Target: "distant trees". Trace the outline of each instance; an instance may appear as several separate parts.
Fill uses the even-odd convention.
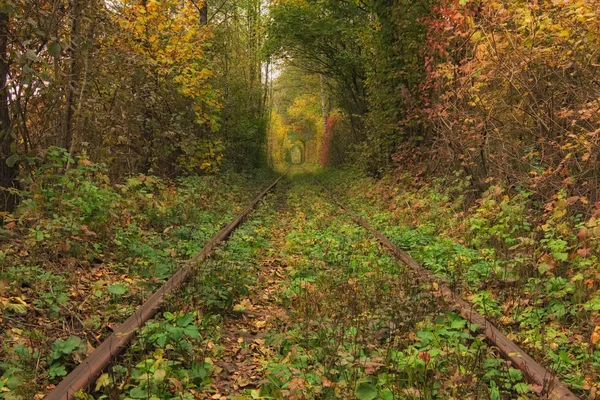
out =
[[[303,162],[315,165],[320,165],[324,141],[325,126],[323,121],[324,113],[328,113],[328,95],[321,90],[321,76],[313,74],[308,74],[302,70],[289,65],[284,67],[274,83],[273,104],[270,131],[269,153],[271,163],[276,166],[280,165],[285,162],[291,162],[291,149],[297,146],[303,150]]]
[[[328,84],[328,89],[335,101],[334,106],[342,110],[349,129],[344,146],[333,146],[343,152],[353,148],[354,157],[350,158],[375,175],[391,165],[391,157],[400,141],[408,134],[401,123],[407,109],[412,106],[412,89],[419,85],[424,75],[422,65],[425,27],[421,19],[428,14],[429,4],[425,1],[340,1],[330,0],[312,1],[282,0],[272,7],[267,49],[307,72],[324,76]]]
[[[269,51],[310,74],[325,76],[328,90],[348,127],[345,137],[351,144],[350,161],[375,176],[396,164],[419,172],[444,173],[458,171],[470,179],[475,190],[484,190],[492,179],[512,186],[528,187],[545,199],[562,190],[590,201],[600,201],[599,175],[600,129],[599,83],[600,5],[598,0],[578,1],[526,2],[519,0],[482,2],[469,0],[372,0],[350,1],[318,0],[281,0],[272,7],[268,44]]]
[[[222,108],[219,131],[223,138],[225,163],[239,170],[253,168],[266,162],[268,111],[267,99],[269,88],[270,70],[268,58],[264,54],[265,25],[268,18],[268,2],[263,0],[249,0],[239,1],[224,0],[214,6],[216,15],[212,18],[214,38],[209,53],[215,73],[216,88],[222,98]]]

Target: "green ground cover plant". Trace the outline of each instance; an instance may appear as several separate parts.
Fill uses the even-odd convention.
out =
[[[234,232],[228,242],[216,250],[208,260],[195,266],[192,278],[175,294],[165,302],[164,311],[147,323],[126,353],[117,362],[112,364],[109,371],[99,378],[95,387],[87,396],[82,394],[82,398],[99,399],[117,398],[124,399],[184,399],[209,398],[215,392],[211,387],[214,377],[223,370],[214,364],[223,352],[220,342],[221,329],[224,319],[236,315],[235,305],[248,294],[249,287],[256,285],[259,274],[259,256],[269,245],[271,234],[269,227],[275,223],[273,202],[275,197],[269,194],[251,215],[249,220]]]
[[[0,356],[0,399],[29,399],[56,383],[85,358],[111,331],[110,327],[126,319],[143,300],[177,270],[179,261],[187,259],[197,251],[241,209],[270,177],[268,173],[259,174],[251,181],[243,175],[229,174],[202,177],[190,176],[171,181],[148,175],[133,176],[117,184],[111,183],[102,165],[94,164],[84,158],[72,159],[62,150],[56,148],[49,151],[46,157],[34,162],[30,190],[23,193],[23,201],[17,210],[8,216],[1,234],[4,240],[0,244],[0,321],[2,325]]]
[[[389,177],[376,181],[349,172],[324,174],[323,178],[354,210],[363,214],[389,237],[435,274],[449,282],[453,289],[475,305],[487,317],[543,364],[557,372],[562,379],[581,393],[595,393],[600,372],[600,317],[598,303],[598,246],[595,234],[596,218],[584,219],[577,205],[586,199],[568,198],[562,191],[544,204],[525,191],[509,191],[499,186],[491,186],[478,200],[469,199],[468,179],[459,174],[451,183],[443,180],[426,183],[407,174],[401,177]],[[345,186],[332,185],[341,181],[347,182]]]
[[[524,382],[522,374],[497,356],[472,326],[448,308],[436,294],[429,282],[421,281],[384,251],[379,244],[319,193],[319,189],[310,178],[299,178],[291,190],[288,199],[290,229],[281,244],[281,256],[286,262],[287,279],[282,283],[280,302],[290,317],[269,332],[267,342],[274,350],[274,357],[266,362],[266,383],[253,393],[253,398],[300,399],[328,398],[387,399],[410,398],[520,398],[536,397],[533,389]]]

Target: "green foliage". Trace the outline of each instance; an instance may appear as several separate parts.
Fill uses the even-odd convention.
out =
[[[454,291],[458,292],[531,354],[560,373],[561,378],[582,393],[593,387],[599,373],[594,349],[600,341],[595,293],[597,273],[591,266],[597,259],[597,242],[589,239],[596,224],[595,219],[582,223],[582,216],[573,211],[578,210],[577,198],[568,198],[561,192],[544,206],[543,215],[536,208],[536,198],[526,191],[509,192],[493,186],[470,206],[461,191],[465,181],[461,179],[424,182],[413,176],[395,177],[392,184],[387,177],[378,182],[358,177],[349,172],[331,172],[323,177],[329,184],[345,180],[346,184],[337,188],[339,196],[356,210],[369,215],[369,219],[396,243],[408,251],[416,260],[449,283]],[[495,385],[490,387],[490,395],[503,397],[500,392],[509,386]],[[525,388],[515,383],[509,387],[517,393],[525,393]],[[560,358],[561,352],[568,356]]]
[[[125,374],[130,375],[131,379],[127,384],[118,386],[125,391],[125,399],[185,399],[189,398],[189,389],[204,390],[210,383],[209,375],[214,366],[210,363],[193,361],[190,355],[202,341],[199,328],[195,323],[199,320],[199,315],[195,313],[182,314],[176,315],[169,312],[165,312],[162,319],[149,322],[144,327],[136,344],[131,348],[130,353],[137,354],[144,354],[143,360],[133,366],[129,372],[126,368],[118,366],[114,367],[111,374],[106,373],[97,380],[95,388],[96,392],[107,390],[114,391],[119,388],[114,383],[123,378]],[[180,383],[174,386],[168,382],[176,382]]]
[[[11,328],[0,332],[0,359],[4,360],[0,372],[3,389],[2,396],[32,398],[51,382],[55,383],[79,363],[88,352],[87,341],[81,341],[81,346],[74,349],[75,337],[84,338],[88,332],[107,332],[105,326],[121,321],[131,314],[141,299],[145,298],[178,268],[178,261],[187,259],[202,247],[271,176],[269,172],[257,173],[253,182],[246,176],[229,174],[218,177],[182,177],[175,183],[161,178],[143,175],[132,176],[119,185],[110,185],[105,168],[82,158],[75,160],[67,156],[63,149],[52,148],[44,158],[33,161],[31,185],[22,193],[24,200],[16,211],[5,223],[6,230],[15,240],[0,243],[0,289],[0,321],[11,319]],[[74,337],[51,344],[56,337],[56,330],[68,324]],[[35,356],[33,368],[30,357],[17,356],[13,350],[26,345]],[[186,334],[195,335],[190,327]]]
[[[74,356],[85,357],[87,350],[87,343],[77,336],[71,336],[65,340],[56,340],[52,346],[52,351],[49,356],[47,361],[49,366],[47,372],[48,376],[52,379],[62,377],[67,375],[67,368],[74,362]]]
[[[391,399],[396,398],[443,398],[451,396],[487,396],[490,390],[502,397],[511,397],[530,390],[522,377],[512,376],[505,361],[497,360],[475,328],[457,314],[440,310],[432,288],[385,254],[377,242],[323,198],[308,191],[311,183],[300,179],[290,193],[288,202],[293,227],[285,237],[282,246],[282,255],[286,261],[288,278],[281,302],[291,315],[283,330],[272,332],[267,343],[276,350],[277,357],[268,364],[266,377],[270,381],[260,388],[259,395],[278,399],[297,395],[313,398]],[[415,243],[428,241],[431,236],[420,236],[413,230],[410,236]],[[384,219],[384,212],[371,215],[372,220]],[[439,265],[445,265],[445,259],[439,259]],[[331,180],[339,183],[339,175]],[[477,387],[471,382],[482,382]],[[365,199],[355,198],[363,204]],[[370,193],[363,190],[353,193]]]
[[[378,397],[378,392],[377,387],[373,384],[369,378],[363,378],[357,381],[355,391],[355,395],[358,400],[372,400]]]
[[[260,0],[247,0],[235,2],[225,2],[218,7],[208,6],[215,11],[214,20],[220,22],[213,25],[214,37],[211,42],[210,58],[215,71],[214,83],[219,95],[223,107],[219,115],[221,121],[218,135],[223,141],[224,166],[241,172],[266,165],[266,156],[267,130],[269,111],[269,83],[266,79],[270,76],[271,61],[263,55],[264,29],[268,17]]]
[[[264,204],[253,213],[253,218],[235,231],[224,249],[217,249],[214,254],[195,275],[191,296],[201,302],[206,310],[217,314],[232,311],[234,303],[248,293],[248,287],[256,283],[256,265],[251,261],[259,250],[269,245],[267,238],[268,233],[264,226],[273,222],[270,209],[272,205],[268,199]]]
[[[251,219],[238,228],[224,246],[215,250],[210,258],[197,269],[184,287],[165,302],[165,311],[146,324],[119,365],[113,366],[113,374],[106,374],[98,380],[93,394],[104,397],[110,393],[118,393],[126,399],[148,398],[167,399],[189,398],[191,393],[209,390],[213,376],[221,372],[221,368],[214,365],[213,357],[219,355],[220,328],[225,316],[235,311],[233,305],[246,296],[250,286],[256,283],[256,258],[258,253],[268,246],[271,233],[267,227],[275,222],[272,196],[267,196],[254,212]],[[215,223],[214,216],[197,210],[192,214],[201,219],[199,224],[183,224],[179,230],[173,229],[175,240],[202,240],[188,236],[200,227],[204,233],[207,227]],[[184,193],[188,201],[195,201],[198,187],[205,185],[208,193],[213,192],[215,198],[229,195],[220,187],[208,185],[205,179],[188,179],[181,189],[188,188],[194,190]],[[228,182],[233,190],[244,181],[232,176]],[[203,241],[194,245],[199,249]],[[166,213],[167,218],[171,218],[171,213]]]
[[[280,2],[270,8],[271,22],[268,28],[267,52],[289,59],[291,64],[313,74],[320,74],[328,78],[328,82],[331,86],[330,91],[335,97],[335,107],[340,107],[352,124],[353,136],[348,131],[349,142],[355,144],[364,138],[363,122],[362,118],[367,110],[365,80],[365,52],[361,45],[361,35],[368,30],[367,14],[357,4],[350,2],[326,1],[304,2],[290,0]]]
[[[12,55],[2,63],[3,74],[10,77],[2,96],[6,98],[15,93],[3,114],[7,140],[3,140],[0,152],[2,175],[0,196],[11,203],[17,199],[19,172],[25,172],[32,158],[43,155],[51,144],[59,144],[74,156],[85,155],[97,163],[105,165],[106,173],[114,180],[120,180],[124,174],[142,173],[169,176],[194,173],[213,174],[221,168],[225,158],[230,168],[249,169],[263,165],[266,125],[267,85],[262,69],[261,45],[265,15],[258,0],[235,2],[214,7],[209,24],[199,23],[200,3],[177,0],[145,1],[123,1],[107,4],[86,0],[64,5],[58,3],[40,7],[27,3],[10,0],[5,2],[7,34],[6,53]]]
[[[348,144],[354,147],[354,158],[347,157],[347,161],[358,165],[369,173],[376,174],[391,165],[391,156],[397,145],[406,140],[417,143],[424,139],[419,121],[409,121],[406,112],[416,104],[415,93],[424,77],[422,47],[425,43],[425,27],[422,21],[429,11],[429,2],[368,1],[356,2],[286,0],[271,7],[272,18],[268,31],[267,50],[271,53],[290,60],[290,65],[297,66],[311,74],[320,74],[328,78],[328,91],[334,99],[334,106],[341,109],[349,126],[346,132],[335,139],[335,145],[343,144],[340,154],[349,151]]]
[[[22,390],[27,390],[25,384],[30,377],[40,356],[39,352],[35,351],[30,347],[23,345],[19,345],[9,349],[4,349],[4,351],[10,352],[10,357],[3,360],[0,364],[0,395],[0,399],[10,399],[11,392],[18,393]]]

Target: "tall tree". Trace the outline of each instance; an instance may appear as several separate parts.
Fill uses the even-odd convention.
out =
[[[80,85],[82,65],[81,64],[82,38],[81,34],[84,4],[85,0],[71,0],[71,31],[68,52],[70,58],[69,69],[67,80],[66,107],[63,125],[62,139],[60,145],[70,151],[72,146],[74,119],[75,114],[77,93]]]
[[[208,25],[208,0],[204,0],[201,5],[199,13],[200,13],[200,24],[204,26]]]
[[[16,194],[10,189],[16,189],[18,186],[18,167],[16,163],[16,141],[12,127],[9,106],[9,93],[8,84],[10,64],[10,55],[8,51],[8,46],[10,38],[10,18],[9,11],[5,9],[0,11],[0,211],[12,211],[16,205],[18,200]]]

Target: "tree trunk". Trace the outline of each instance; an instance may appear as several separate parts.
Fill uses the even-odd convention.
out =
[[[200,9],[200,24],[204,26],[204,25],[208,25],[208,0],[203,0],[202,5]]]
[[[327,95],[325,84],[325,78],[323,74],[320,74],[321,103],[322,109],[322,114],[323,132],[325,133],[327,129],[327,122],[329,114]]]
[[[266,63],[265,68],[265,74],[263,98],[261,106],[261,118],[265,118],[266,114],[269,89],[270,68],[271,66],[270,61],[269,59]]]
[[[330,137],[330,133],[327,129],[327,124],[329,115],[329,111],[327,95],[325,83],[325,78],[323,74],[320,74],[320,89],[322,113],[323,135],[321,144],[320,149],[320,163],[322,167],[326,167],[327,165],[329,147]]]
[[[70,45],[69,46],[70,62],[69,73],[67,81],[66,108],[63,126],[63,130],[61,146],[70,151],[72,146],[75,109],[75,104],[81,77],[81,27],[83,8],[85,0],[71,0],[71,20],[72,18]]]
[[[14,209],[18,202],[18,198],[16,194],[10,192],[9,189],[18,189],[18,167],[14,160],[9,160],[12,155],[16,153],[16,141],[12,135],[12,127],[9,110],[8,76],[10,63],[10,57],[8,53],[9,35],[9,14],[2,12],[0,15],[0,212],[6,211],[10,212]]]

